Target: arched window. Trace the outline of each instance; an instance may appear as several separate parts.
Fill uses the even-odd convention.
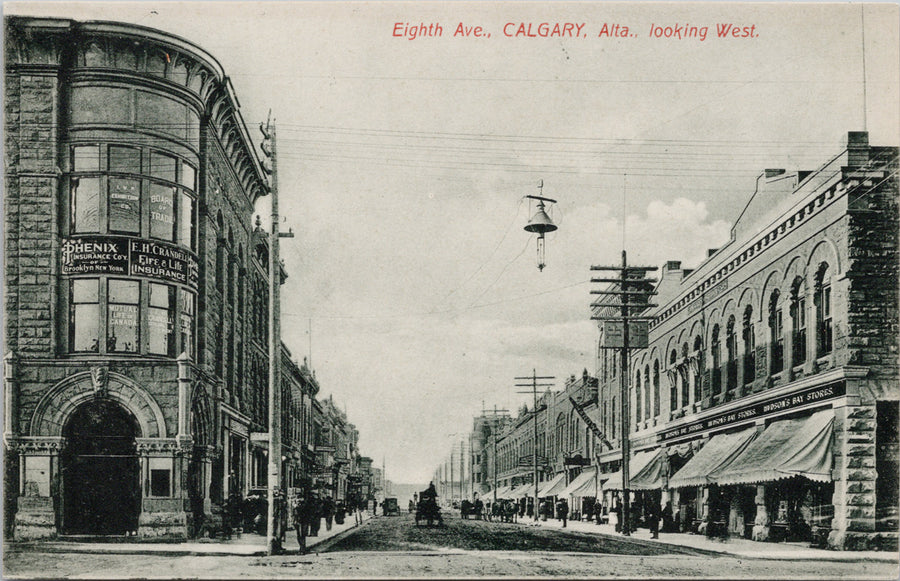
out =
[[[732,314],[728,319],[726,327],[726,345],[727,367],[727,383],[726,388],[730,390],[735,388],[737,384],[737,345],[735,331],[735,318]]]
[[[796,277],[792,285],[791,292],[791,304],[790,308],[792,339],[792,365],[795,366],[806,361],[806,304],[805,293],[803,287],[803,281],[801,277]]]
[[[820,357],[831,353],[833,345],[831,294],[831,283],[828,274],[828,263],[822,263],[817,270],[814,300],[816,311],[816,348],[817,356]]]
[[[681,390],[681,406],[685,407],[689,405],[690,390],[690,386],[689,382],[692,381],[689,365],[684,371]],[[687,341],[682,346],[682,359],[685,365],[687,365],[689,353]]]
[[[780,291],[776,289],[770,294],[769,305],[769,323],[771,354],[771,373],[774,374],[780,373],[783,369],[784,359],[784,342],[782,312],[780,305]]]
[[[654,360],[653,377],[653,413],[654,417],[658,416],[660,412],[660,371],[659,360]]]
[[[743,329],[742,333],[744,354],[743,358],[744,368],[744,374],[743,381],[745,385],[752,383],[755,378],[755,336],[753,318],[753,310],[751,305],[747,305],[743,315]]]
[[[702,340],[699,335],[694,339],[693,351],[697,359],[695,368],[696,372],[693,381],[694,401],[697,402],[701,401],[702,397],[702,379],[704,372],[704,360],[702,346]]]
[[[720,328],[717,323],[713,328],[711,339],[712,377],[712,394],[717,395],[721,393],[722,382],[721,373],[721,366],[722,364],[721,357]]]
[[[651,404],[650,381],[650,376],[649,365],[645,365],[644,372],[644,418],[649,420],[651,412]]]
[[[637,427],[641,419],[642,404],[641,391],[642,386],[641,379],[641,370],[636,371],[634,388],[635,394],[635,426]]]
[[[225,241],[224,222],[221,211],[217,212],[216,224],[218,229],[217,236],[216,261],[215,274],[215,285],[217,290],[222,292],[224,287],[225,267]]]
[[[616,421],[617,410],[616,403],[616,398],[617,397],[613,396],[611,402],[611,411],[610,418],[612,438],[617,438]]]
[[[676,362],[677,358],[677,353],[675,349],[670,352],[669,363],[669,369],[671,373],[669,373],[670,387],[670,410],[674,411],[678,406],[678,394]]]

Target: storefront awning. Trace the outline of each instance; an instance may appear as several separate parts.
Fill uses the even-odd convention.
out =
[[[534,497],[535,491],[535,487],[533,483],[519,485],[511,494],[508,498],[518,499],[526,497]]]
[[[629,465],[630,476],[629,480],[633,481],[635,476],[658,454],[658,450],[637,452],[630,460]],[[602,485],[602,490],[622,490],[622,472],[620,470],[610,475],[607,481]]]
[[[511,486],[502,486],[497,489],[496,499],[502,499],[506,498],[506,493],[507,493],[511,490]]]
[[[796,476],[802,476],[814,481],[827,482],[832,480],[831,473],[833,461],[831,444],[834,418],[833,409],[827,409],[802,418],[777,421],[768,426],[761,435],[751,442],[735,460],[727,466],[710,474],[711,479],[721,485],[747,484],[785,479]]]
[[[587,467],[558,495],[563,497],[572,496],[595,496],[597,491],[596,478],[596,467]]]
[[[711,473],[726,467],[741,454],[758,433],[755,428],[748,428],[738,433],[714,435],[669,481],[669,488],[679,488],[695,486],[704,486],[710,483],[707,477]]]
[[[555,496],[561,492],[566,486],[565,479],[566,475],[565,472],[561,472],[549,481],[547,481],[540,485],[538,496],[542,498],[551,496]]]
[[[636,473],[632,474],[630,478],[630,486],[631,490],[654,490],[662,488],[663,483],[668,467],[667,454],[659,449],[650,459],[645,466]]]

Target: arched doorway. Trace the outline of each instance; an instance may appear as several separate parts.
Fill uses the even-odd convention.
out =
[[[139,459],[136,453],[135,438],[140,435],[136,419],[120,405],[108,400],[95,400],[82,405],[73,412],[65,426],[63,434],[66,439],[66,447],[61,459],[63,493],[62,530],[64,534],[121,535],[137,530],[141,496]]]

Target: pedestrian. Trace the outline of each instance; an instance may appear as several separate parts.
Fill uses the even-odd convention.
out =
[[[313,537],[317,537],[321,523],[322,511],[322,505],[321,501],[318,497],[317,493],[313,491],[310,496],[308,513],[309,519],[309,531],[308,536]]]
[[[612,510],[616,517],[615,532],[622,532],[622,509],[620,499],[616,498],[612,501],[615,503]]]
[[[558,519],[562,520],[562,527],[566,529],[567,523],[568,513],[569,509],[567,501],[565,498],[560,497],[556,504],[557,516]]]
[[[326,495],[323,501],[323,514],[325,519],[326,529],[328,531],[330,531],[332,527],[332,522],[334,517],[335,511],[335,505],[333,499],[329,496]]]
[[[301,497],[294,500],[292,507],[292,517],[294,526],[296,531],[299,548],[299,554],[306,554],[306,538],[308,529],[307,504],[305,498]]]
[[[651,534],[651,538],[659,538],[659,529],[660,511],[659,500],[652,496],[647,516],[649,523],[649,527]]]
[[[674,527],[673,524],[673,516],[672,505],[671,501],[667,501],[662,511],[662,520],[663,524],[662,531],[665,532],[673,532]]]

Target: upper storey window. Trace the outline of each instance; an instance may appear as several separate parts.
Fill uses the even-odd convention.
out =
[[[196,168],[183,159],[153,150],[117,145],[73,145],[71,155],[69,229],[72,234],[121,234],[147,237],[174,243],[196,251]]]

